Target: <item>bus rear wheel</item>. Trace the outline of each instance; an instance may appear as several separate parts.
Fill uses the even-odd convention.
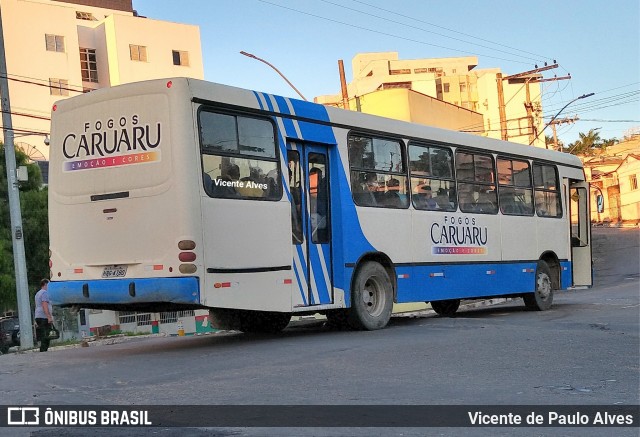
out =
[[[530,310],[541,311],[545,311],[551,308],[553,301],[553,283],[550,270],[546,262],[542,261],[538,261],[536,270],[535,287],[535,292],[523,295],[523,298],[526,308]]]
[[[460,304],[460,299],[452,299],[450,300],[434,301],[430,302],[432,309],[439,315],[449,317],[453,317],[459,308]]]
[[[366,330],[375,330],[384,328],[388,323],[391,316],[393,304],[393,290],[391,281],[387,272],[381,264],[374,262],[365,262],[358,270],[354,279],[351,297],[351,306],[348,317],[348,322],[351,327],[355,329]]]

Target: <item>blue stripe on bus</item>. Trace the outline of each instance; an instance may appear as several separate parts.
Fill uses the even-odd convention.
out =
[[[310,258],[311,268],[313,269],[315,282],[318,293],[319,304],[331,303],[329,289],[330,284],[327,284],[321,262],[320,261],[319,245],[311,244],[310,249]]]
[[[294,126],[294,123],[292,119],[287,117],[282,117],[282,122],[285,128],[286,133],[287,137],[292,138],[298,138],[298,135]],[[274,96],[280,113],[290,115],[290,111],[285,99],[280,96]]]
[[[260,94],[258,92],[254,91],[253,92],[256,97],[256,99],[261,110],[264,110],[264,107],[260,98]]]
[[[78,304],[129,304],[159,302],[182,304],[200,304],[199,281],[194,277],[184,277],[180,278],[113,279],[80,281],[50,282],[48,292],[53,305]],[[131,283],[135,284],[135,293],[133,297],[129,294]],[[83,293],[83,289],[86,285],[88,292],[88,298]]]
[[[308,291],[309,281],[307,270],[307,264],[305,258],[305,254],[302,248],[302,245],[295,245],[296,256],[302,269],[303,269],[302,273],[304,278],[304,284],[300,284],[299,291],[304,302],[306,302],[306,296]]]
[[[309,305],[307,303],[305,290],[300,280],[300,275],[298,271],[297,265],[294,262],[294,273],[295,273],[299,291],[300,291],[302,297],[303,305],[305,306]]]
[[[572,286],[573,284],[572,264],[570,261],[560,262],[561,270],[561,289],[566,289]]]
[[[398,275],[405,274],[409,275],[409,279],[398,279],[398,303],[438,300],[457,298],[470,298],[530,292],[535,291],[535,274],[536,262],[514,263],[494,263],[488,262],[484,264],[467,264],[415,266],[402,266],[397,269]]]

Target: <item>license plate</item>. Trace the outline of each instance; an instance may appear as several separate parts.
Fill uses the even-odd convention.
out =
[[[125,277],[127,270],[127,265],[114,265],[112,266],[107,266],[103,268],[102,278],[112,278]]]

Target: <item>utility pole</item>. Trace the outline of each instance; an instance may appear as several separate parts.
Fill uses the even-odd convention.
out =
[[[4,43],[1,9],[0,10],[0,92],[1,104],[7,179],[12,241],[16,288],[21,338],[20,349],[29,349],[33,347],[33,330],[30,301],[28,287],[22,221],[17,176],[12,121]]]
[[[499,112],[501,132],[501,140],[508,141],[507,125],[505,104],[504,100],[503,85],[503,80],[502,73],[496,73],[497,86],[498,98]]]
[[[554,143],[554,150],[562,151],[558,143],[557,137],[556,126],[557,125],[564,124],[573,123],[579,120],[577,116],[573,118],[566,118],[559,120],[555,120],[550,123],[551,127],[552,127]]]
[[[349,104],[348,94],[346,81],[344,69],[343,59],[338,60],[340,78],[342,95],[343,109],[350,109]]]
[[[538,136],[537,129],[534,122],[533,111],[533,105],[531,101],[529,84],[557,80],[567,79],[571,77],[569,76],[562,78],[543,79],[534,75],[538,73],[552,69],[557,68],[558,64],[554,60],[554,64],[538,68],[537,65],[535,69],[503,77],[501,73],[496,73],[499,110],[501,130],[501,136],[503,140],[508,140],[508,135],[506,113],[506,109],[504,99],[503,81],[508,81],[514,79],[525,78],[526,98],[524,105],[527,113],[529,140],[531,145]]]
[[[549,123],[547,123],[544,127],[538,134],[539,135],[550,125],[553,123],[563,110],[576,101],[582,99],[590,97],[594,95],[596,93],[590,93],[588,94],[584,94],[578,97],[577,97],[570,101],[558,111],[558,113],[553,116]],[[530,142],[532,143],[528,145],[530,145],[534,142]]]

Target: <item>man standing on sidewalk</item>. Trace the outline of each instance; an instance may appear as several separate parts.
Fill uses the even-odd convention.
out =
[[[42,279],[40,285],[42,286],[35,296],[35,321],[37,325],[36,335],[36,339],[40,341],[40,352],[44,352],[48,350],[50,341],[48,334],[53,322],[52,309],[47,290],[49,281],[48,279]]]

